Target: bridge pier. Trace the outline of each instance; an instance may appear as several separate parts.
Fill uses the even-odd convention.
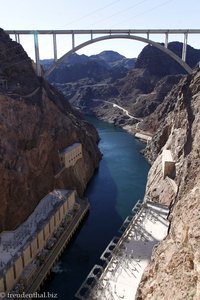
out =
[[[93,40],[93,32],[91,30],[90,37],[91,35],[91,40]]]
[[[76,48],[75,47],[75,36],[73,32],[72,34],[72,49]]]
[[[39,58],[39,47],[38,34],[35,30],[34,32],[34,40],[35,54],[36,68],[36,72],[38,76],[41,76],[40,59]]]
[[[20,43],[20,38],[19,34],[15,33],[15,41],[18,43]]]
[[[185,63],[186,60],[187,48],[188,34],[189,33],[184,33],[184,39],[182,51],[182,59]]]
[[[53,44],[54,56],[54,60],[56,63],[57,59],[57,44],[56,35],[57,34],[53,33]]]
[[[168,33],[165,33],[165,48],[168,48]]]

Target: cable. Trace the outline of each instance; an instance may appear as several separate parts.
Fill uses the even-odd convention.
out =
[[[118,0],[111,2],[111,3],[104,6],[103,7],[90,12],[90,13],[87,14],[82,16],[82,17],[79,18],[66,24],[60,27],[64,27],[71,24],[75,23],[88,17],[89,16],[90,16],[109,7],[115,4],[116,3],[121,1],[122,0]]]
[[[96,22],[95,25],[98,23],[99,23],[108,19],[112,18],[112,17],[120,14],[120,15],[128,10],[129,10],[140,5],[141,4],[142,4],[147,1],[150,1],[148,0],[145,0],[141,1],[135,4],[130,6],[123,10],[121,10],[111,15]]]
[[[173,1],[174,0],[169,0],[167,1],[166,1],[163,3],[153,7],[152,8],[145,11],[139,14],[132,16],[131,17],[131,18],[135,18],[150,12],[154,10],[167,4],[168,3]],[[125,22],[123,21],[121,22],[119,22],[112,25],[114,26],[118,25]],[[127,19],[126,20],[127,22]]]

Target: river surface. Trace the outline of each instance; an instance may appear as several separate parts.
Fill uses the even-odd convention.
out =
[[[87,118],[97,129],[101,139],[99,145],[100,149],[103,154],[103,158],[97,171],[89,184],[85,194],[89,199],[91,206],[89,214],[59,260],[54,271],[51,275],[43,288],[43,291],[57,293],[58,299],[68,300],[75,299],[74,295],[94,265],[99,263],[99,257],[110,241],[117,233],[124,220],[130,213],[132,208],[138,199],[142,199],[144,194],[149,165],[139,151],[143,149],[144,145],[122,129],[115,127],[111,124],[98,120],[92,117]]]

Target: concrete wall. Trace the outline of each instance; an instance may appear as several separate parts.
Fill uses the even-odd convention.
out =
[[[172,155],[170,150],[163,150],[162,155],[162,162],[163,178],[165,178],[167,176],[171,177],[173,175],[175,168],[175,163],[172,157]]]
[[[68,207],[68,203],[69,202],[65,201],[63,207],[64,205],[64,213],[66,214],[67,213],[69,209]]]
[[[50,220],[50,234],[52,234],[53,233],[55,228],[54,219],[54,215],[53,215]]]
[[[68,204],[68,208],[69,210],[73,209],[73,207],[75,203],[75,191],[73,191],[69,196],[67,200]]]
[[[16,282],[16,280],[14,274],[14,269],[13,264],[7,271],[5,275],[6,289],[6,291],[8,291],[12,290]]]
[[[36,236],[31,243],[31,255],[32,259],[34,259],[38,252],[38,249],[37,236]]]
[[[22,256],[20,256],[14,263],[16,278],[17,282],[18,281],[23,270],[23,263]]]
[[[59,209],[58,209],[55,214],[55,221],[56,227],[58,227],[60,223],[60,220]]]
[[[50,223],[49,222],[45,225],[44,230],[45,241],[47,241],[50,235]]]
[[[43,249],[45,245],[45,243],[43,229],[38,233],[38,235],[37,236],[39,248],[39,251]]]
[[[0,278],[0,293],[5,291],[4,282],[4,278],[2,278],[4,277]]]
[[[62,205],[59,210],[61,222],[64,216],[64,208],[63,210],[64,206],[65,205]]]
[[[24,267],[30,263],[32,259],[31,257],[30,246],[29,244],[23,252]]]

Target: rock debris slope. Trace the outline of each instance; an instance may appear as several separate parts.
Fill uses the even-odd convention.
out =
[[[200,152],[199,148],[200,142],[200,70],[196,70],[194,73],[181,80],[175,91],[171,95],[174,109],[170,111],[158,130],[147,153],[150,160],[154,161],[150,171],[147,185],[146,196],[152,200],[170,205],[170,212],[169,219],[171,222],[168,236],[154,251],[151,262],[143,275],[137,294],[137,299],[166,300],[170,299],[179,300],[200,299]],[[173,184],[172,186],[167,178],[163,179],[161,163],[163,148],[170,149],[174,160],[176,163],[176,171],[170,179]],[[173,98],[176,94],[176,102]],[[177,190],[172,188],[177,186]]]
[[[80,115],[74,111],[62,95],[42,78],[37,77],[31,60],[20,45],[9,38],[2,29],[0,32],[0,149],[0,231],[13,229],[26,219],[36,206],[40,200],[49,192],[55,188],[76,188],[81,196],[85,188],[99,162],[101,156],[97,146],[99,138],[97,132],[92,126],[82,119]],[[83,158],[78,160],[74,168],[71,167],[63,171],[60,176],[54,177],[61,169],[59,155],[59,151],[75,142],[82,142],[83,150]]]

